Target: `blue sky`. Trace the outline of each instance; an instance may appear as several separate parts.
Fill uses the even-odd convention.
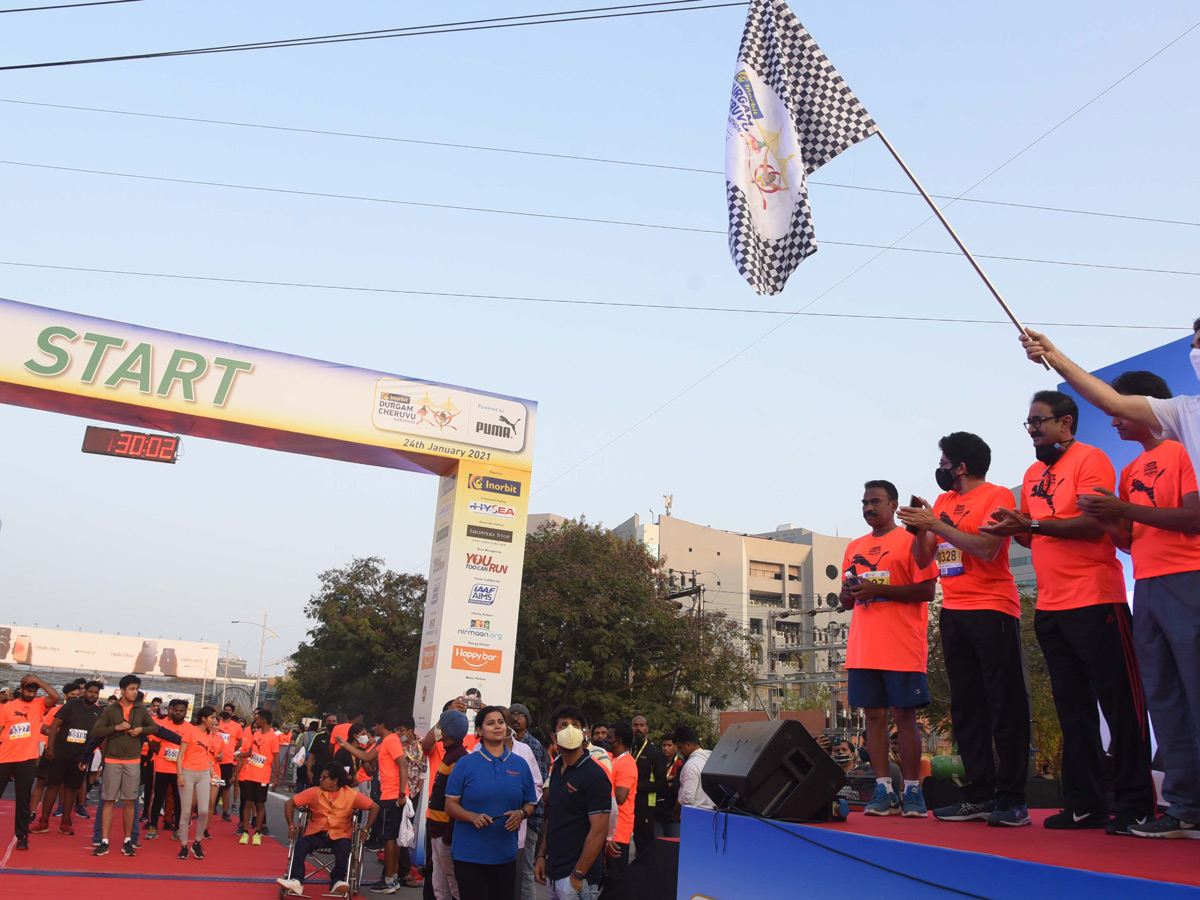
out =
[[[0,297],[538,400],[533,508],[615,524],[674,495],[677,516],[736,531],[765,531],[784,521],[854,535],[862,480],[889,477],[906,493],[932,494],[937,438],[952,430],[975,430],[993,446],[993,480],[1015,484],[1032,455],[1019,427],[1030,394],[1059,380],[1024,361],[1011,326],[796,317],[584,464],[571,468],[777,325],[768,315],[624,309],[205,282],[0,265]],[[1,407],[0,609],[21,623],[234,642],[234,652],[257,659],[257,631],[227,622],[269,614],[268,661],[285,656],[305,634],[302,607],[322,570],[376,554],[397,570],[424,570],[436,487],[433,478],[194,440],[174,468],[80,454],[84,420]],[[725,109],[745,10],[730,9],[305,48],[0,73],[0,100],[84,106],[616,159],[711,170],[722,168]],[[2,262],[442,292],[784,310],[801,308],[877,252],[824,244],[776,298],[756,298],[730,263],[724,236],[198,186],[0,164]],[[958,194],[1195,23],[1190,3],[878,4],[792,6],[925,185],[936,194]],[[3,161],[722,231],[726,227],[722,176],[411,144],[129,117],[0,102]],[[980,199],[1194,221],[1199,191],[1193,172],[1197,29],[975,190]],[[5,16],[4,64],[141,52],[574,8],[569,4],[462,2],[448,10],[393,3],[147,3]],[[1175,326],[1177,331],[1045,328],[1090,369],[1184,336],[1196,310],[1195,277],[985,260],[984,265],[1017,313],[1028,321]],[[947,214],[977,253],[1196,271],[1197,228],[957,202]],[[823,297],[810,312],[999,319],[997,307],[963,259],[891,251]],[[928,216],[918,197],[812,186],[818,240],[889,244]],[[878,141],[867,141],[824,167],[812,180],[903,190],[909,185]],[[902,245],[949,250],[950,239],[930,222]]]

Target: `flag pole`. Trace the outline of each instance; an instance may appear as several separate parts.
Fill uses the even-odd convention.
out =
[[[881,130],[876,132],[890,153],[902,169],[961,251],[965,256],[1000,305],[1007,316],[1020,332],[1028,336],[1028,331],[1011,309],[988,276],[957,234],[952,226],[888,139]],[[1049,371],[1049,366],[1043,358],[1042,364]]]

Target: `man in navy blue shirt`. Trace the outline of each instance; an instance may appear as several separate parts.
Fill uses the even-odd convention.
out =
[[[566,900],[577,897],[581,900],[597,900],[602,872],[601,852],[606,841],[612,802],[612,787],[607,773],[583,748],[585,715],[576,706],[563,706],[551,717],[561,755],[552,768],[547,796],[545,819],[535,866],[535,879],[542,884],[548,884],[549,900]]]

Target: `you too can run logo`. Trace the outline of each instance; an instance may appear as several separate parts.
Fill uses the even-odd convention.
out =
[[[508,564],[498,564],[493,561],[494,557],[490,554],[466,553],[467,561],[466,568],[469,570],[487,572],[495,574],[507,574],[508,568]]]

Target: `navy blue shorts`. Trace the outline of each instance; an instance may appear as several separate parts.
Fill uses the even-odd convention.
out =
[[[851,707],[872,708],[906,708],[927,706],[931,700],[925,672],[908,672],[885,670],[852,668],[848,670],[848,701]]]

